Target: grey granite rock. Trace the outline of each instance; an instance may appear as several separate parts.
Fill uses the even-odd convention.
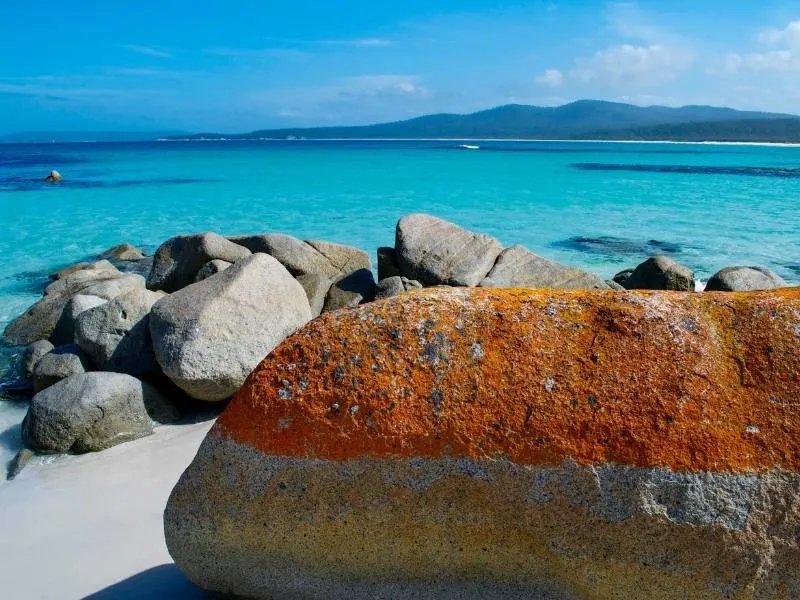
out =
[[[92,370],[92,363],[76,344],[58,347],[47,353],[37,362],[32,375],[34,392],[39,392],[71,376]]]
[[[164,296],[164,292],[154,292],[144,289],[137,289],[123,294],[108,302],[81,313],[75,321],[75,338],[77,343],[99,369],[139,376],[147,375],[158,371],[158,365],[155,359],[149,327],[149,312],[154,303]]]
[[[174,422],[178,417],[177,409],[155,388],[129,375],[104,372],[94,372],[75,375],[59,382],[34,396],[22,426],[23,442],[35,451],[52,453],[72,451],[80,453],[102,450],[152,433],[154,421],[162,423]]]
[[[232,265],[232,263],[218,259],[215,259],[205,264],[200,270],[195,277],[195,282],[201,281],[226,269]]]
[[[108,249],[99,255],[99,259],[104,259],[122,261],[137,261],[145,258],[144,252],[140,249],[128,243],[123,243]]]
[[[18,363],[18,372],[20,376],[26,379],[31,379],[33,375],[33,371],[38,361],[49,352],[54,349],[54,345],[49,340],[38,340],[28,345],[27,345],[22,354]]]
[[[80,262],[67,267],[51,275],[52,279],[60,280],[71,274],[81,271],[116,271],[116,267],[108,260],[97,260],[99,261],[85,262]]]
[[[634,271],[633,267],[621,271],[615,274],[612,279],[614,282],[623,287],[625,281],[630,278]]]
[[[419,289],[423,287],[420,282],[413,280],[409,280],[405,277],[396,276],[393,276],[382,279],[376,286],[376,294],[375,299],[378,300],[395,296],[413,289]]]
[[[410,214],[400,219],[396,228],[395,246],[397,263],[405,276],[419,281],[426,285],[476,286],[486,277],[503,248],[498,241],[486,235],[468,231],[454,224],[426,214]]]
[[[147,287],[152,290],[160,290],[171,292],[178,290],[194,282],[195,277],[202,267],[211,260],[218,259],[233,263],[251,254],[248,249],[214,233],[176,236],[161,245],[155,254],[152,270],[147,280]]]
[[[375,299],[376,287],[372,271],[368,269],[359,269],[332,284],[327,294],[322,312],[329,312],[347,307],[354,307],[366,302],[370,302]]]
[[[313,317],[319,316],[322,312],[327,294],[331,287],[332,283],[331,279],[323,275],[315,274],[304,274],[296,277],[297,281],[301,284],[307,296]]]
[[[483,287],[516,288],[557,288],[580,289],[608,289],[608,285],[596,275],[549,260],[532,253],[519,244],[502,251],[487,277],[479,284]]]
[[[774,272],[768,268],[756,266],[734,266],[724,268],[712,276],[705,287],[705,291],[750,291],[771,289],[789,286],[787,282]]]
[[[62,313],[50,338],[54,344],[60,346],[75,343],[75,319],[82,313],[90,309],[108,302],[106,299],[91,295],[77,294],[68,301]]]
[[[195,399],[218,401],[228,398],[240,388],[248,374],[276,345],[313,317],[303,288],[275,258],[259,253],[243,259],[218,275],[187,287],[158,301],[151,310],[150,325],[156,358],[164,373],[177,385]]]
[[[63,296],[45,296],[6,326],[3,336],[6,342],[13,345],[26,345],[42,339],[49,339],[54,330],[69,299]]]
[[[397,263],[396,252],[394,248],[390,247],[379,247],[377,250],[377,260],[378,280],[379,282],[391,277],[398,276],[402,276],[403,273]]]
[[[686,291],[695,291],[695,282],[694,273],[688,268],[666,256],[656,256],[648,259],[636,267],[630,276],[621,284],[627,289],[640,289]]]
[[[121,272],[107,261],[101,261],[108,264],[102,268],[92,269],[83,269],[72,272],[62,276],[47,286],[45,290],[45,295],[52,296],[70,296],[80,292],[80,291],[97,283],[124,277]]]

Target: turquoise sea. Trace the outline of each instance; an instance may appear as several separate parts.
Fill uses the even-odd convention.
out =
[[[702,280],[727,264],[767,265],[791,282],[800,284],[800,147],[725,145],[564,142],[330,141],[285,141],[109,143],[0,145],[0,329],[39,297],[50,271],[125,241],[151,249],[174,234],[212,230],[223,234],[280,231],[304,238],[321,238],[358,246],[373,254],[377,246],[393,244],[395,222],[401,215],[422,210],[496,237],[507,245],[519,243],[542,255],[608,276],[655,253],[668,253],[693,268]],[[0,404],[0,447],[14,445],[24,404]],[[61,171],[65,181],[56,187],[42,182],[51,168]],[[1,373],[17,349],[2,349]],[[479,145],[474,151],[460,144]]]

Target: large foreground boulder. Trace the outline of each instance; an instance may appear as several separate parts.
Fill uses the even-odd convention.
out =
[[[733,295],[636,292],[503,290],[485,289],[428,289],[349,310],[325,314],[292,336],[264,360],[216,423],[172,493],[165,512],[166,544],[179,567],[199,586],[230,598],[535,598],[652,599],[795,598],[800,590],[800,379],[800,289]]]
[[[722,269],[711,277],[705,287],[705,291],[751,291],[772,289],[789,286],[784,279],[768,268],[756,266],[735,266]]]
[[[153,387],[128,375],[103,372],[93,372],[76,375],[63,380],[35,395],[22,425],[22,435],[25,445],[37,451],[51,453],[73,451],[79,453],[97,451],[150,434],[153,429],[154,422],[166,423],[176,421],[178,414],[174,406]]]
[[[249,250],[215,233],[176,236],[161,245],[155,253],[152,269],[147,280],[147,289],[174,292],[194,282],[196,276],[206,263],[216,259],[232,263],[251,254]]]
[[[486,277],[479,284],[483,287],[516,288],[558,288],[581,289],[609,289],[608,285],[599,277],[590,273],[553,261],[544,258],[532,253],[519,244],[502,251],[493,267]]]
[[[113,300],[80,313],[75,322],[75,341],[100,370],[124,373],[136,376],[142,376],[157,372],[158,368],[153,350],[149,324],[149,315],[152,305],[166,294],[162,292],[153,292],[146,289],[138,289],[122,294]]]
[[[400,219],[396,225],[395,259],[404,276],[413,280],[418,280],[426,285],[475,286],[483,280],[492,268],[502,248],[499,242],[490,236],[468,231],[454,224],[426,214],[410,214]]]
[[[666,256],[661,255],[649,258],[634,269],[627,278],[623,278],[623,273],[618,273],[615,279],[620,278],[617,282],[627,289],[671,290],[676,291],[695,291],[695,281],[694,274],[689,268]]]
[[[252,254],[212,277],[189,286],[159,301],[153,306],[150,316],[150,327],[156,358],[164,373],[176,384],[194,398],[209,401],[219,401],[228,398],[240,388],[247,376],[276,345],[313,317],[303,288],[278,261],[267,254]]]

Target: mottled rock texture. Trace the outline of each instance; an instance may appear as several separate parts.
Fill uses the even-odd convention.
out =
[[[756,266],[736,266],[724,268],[715,274],[709,279],[704,291],[748,291],[772,289],[789,286],[784,279],[768,268]]]
[[[403,274],[410,279],[418,280],[426,285],[476,286],[484,279],[494,265],[496,259],[503,249],[500,243],[492,237],[466,230],[454,224],[426,214],[416,214],[405,215],[397,222],[395,239],[396,261]]]
[[[49,352],[54,349],[54,345],[50,342],[46,340],[38,340],[28,345],[23,351],[18,363],[17,368],[19,376],[28,379],[32,378],[34,369],[39,360]]]
[[[216,259],[205,264],[195,276],[195,282],[201,281],[226,269],[232,265],[232,263],[222,260]]]
[[[694,273],[687,267],[666,256],[655,256],[648,259],[636,267],[626,279],[617,282],[627,289],[639,289],[685,291],[695,291],[695,282]],[[622,275],[620,272],[615,278]]]
[[[517,245],[502,251],[488,275],[480,283],[481,287],[516,288],[555,288],[578,289],[608,289],[608,285],[598,276],[542,257],[532,253],[523,246]]]
[[[261,363],[215,425],[173,492],[165,512],[166,541],[173,557],[190,579],[210,591],[245,598],[535,598],[648,599],[797,598],[800,593],[800,408],[800,290],[723,294],[442,288],[401,295],[381,302],[322,315],[285,341]]]
[[[34,392],[37,393],[71,376],[92,370],[92,364],[87,355],[75,344],[57,347],[46,354],[37,362],[32,374]]]
[[[221,273],[189,286],[158,301],[150,313],[150,331],[157,362],[168,377],[193,398],[209,401],[223,401],[238,391],[248,375],[275,346],[313,317],[303,288],[277,260],[266,254],[257,253],[243,259]]]
[[[155,253],[152,269],[147,280],[147,287],[152,290],[161,290],[169,293],[180,289],[194,282],[196,275],[207,262],[217,259],[233,263],[251,254],[249,250],[215,233],[176,236],[162,244]]]
[[[66,452],[71,450],[78,453],[97,451],[150,434],[153,428],[153,421],[164,423],[173,422],[178,418],[178,411],[157,389],[129,375],[104,372],[93,372],[74,375],[55,384],[34,396],[22,426],[23,441],[28,447],[41,452]]]

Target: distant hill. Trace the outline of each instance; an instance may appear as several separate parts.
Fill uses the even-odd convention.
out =
[[[6,135],[0,135],[0,143],[39,143],[96,142],[120,142],[153,141],[157,139],[191,135],[186,132],[173,130],[161,132],[43,132],[23,132]]]
[[[331,139],[423,138],[508,139],[513,138],[544,139],[673,139],[678,135],[683,139],[719,139],[734,140],[737,133],[746,136],[743,140],[775,141],[800,140],[795,125],[800,124],[800,118],[793,115],[745,111],[707,106],[687,106],[675,108],[661,106],[641,107],[628,104],[589,100],[584,100],[557,107],[542,107],[522,105],[508,105],[464,115],[454,114],[435,114],[402,121],[363,126],[351,126],[273,129],[233,135],[206,133],[180,138],[185,139],[257,139],[262,138],[285,139],[298,138]]]

